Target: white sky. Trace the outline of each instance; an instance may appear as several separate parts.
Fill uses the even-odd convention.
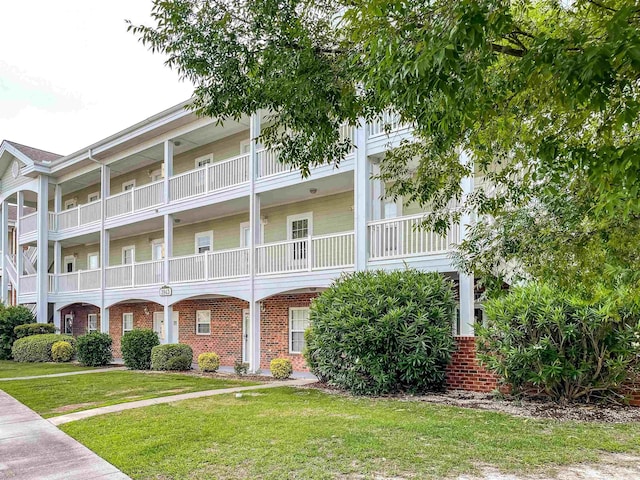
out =
[[[65,155],[72,153],[190,97],[192,86],[179,81],[177,73],[164,66],[164,58],[147,50],[127,28],[125,18],[137,23],[150,24],[151,0],[115,0],[99,1],[77,0],[0,0],[0,138]]]

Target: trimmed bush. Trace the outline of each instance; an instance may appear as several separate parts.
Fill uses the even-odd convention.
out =
[[[27,336],[42,334],[47,334],[56,333],[56,328],[54,324],[30,323],[17,326],[13,329],[17,338],[23,338]]]
[[[640,324],[632,296],[598,301],[587,301],[543,284],[532,283],[526,286],[513,288],[506,296],[486,302],[485,309],[487,321],[485,326],[476,326],[478,358],[490,370],[499,375],[504,383],[510,386],[513,392],[525,394],[545,393],[554,400],[564,403],[582,400],[620,398],[616,391],[639,370],[640,358]]]
[[[124,334],[121,340],[121,350],[125,366],[130,369],[139,370],[149,370],[151,367],[151,350],[160,343],[157,335],[152,329],[135,329]]]
[[[112,339],[108,334],[95,332],[78,337],[77,342],[77,358],[80,363],[87,366],[103,366],[109,364],[112,359],[112,350],[111,352]]]
[[[193,354],[192,348],[184,344],[166,344],[153,347],[151,351],[151,368],[154,370],[173,370],[182,371],[191,369]]]
[[[23,306],[14,306],[6,307],[0,303],[0,360],[5,359],[10,359],[12,355],[12,348],[13,344],[17,338],[15,331],[15,327],[24,324],[32,323],[36,320],[29,309]]]
[[[281,358],[277,358],[270,361],[270,370],[273,377],[277,379],[286,379],[290,377],[293,372],[292,364],[289,359]]]
[[[220,358],[218,354],[212,352],[208,353],[202,353],[199,355],[197,360],[199,369],[204,372],[216,372],[220,365]]]
[[[234,371],[236,375],[241,376],[247,374],[249,370],[249,364],[240,360],[236,360],[234,363]]]
[[[43,334],[41,335],[33,335],[16,340],[13,345],[12,352],[13,359],[18,362],[49,362],[53,361],[52,352],[52,346],[57,342],[64,341],[69,343],[73,348],[75,345],[75,340],[72,336],[55,334]]]
[[[311,371],[323,381],[356,394],[373,395],[401,392],[419,393],[429,390],[439,390],[445,387],[446,372],[454,347],[452,328],[456,302],[450,281],[437,273],[426,273],[411,269],[392,272],[374,271],[360,272],[343,276],[311,303],[311,329],[305,336],[307,344],[304,354]]]
[[[55,362],[66,362],[70,361],[73,357],[74,353],[74,348],[69,342],[65,341],[57,341],[51,346],[52,360]]]

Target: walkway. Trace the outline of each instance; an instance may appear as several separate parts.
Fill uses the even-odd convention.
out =
[[[130,478],[87,448],[58,429],[31,410],[4,392],[0,390],[0,479],[41,480],[89,480],[93,479],[106,480],[125,480]]]
[[[60,425],[74,421],[88,418],[100,415],[161,404],[171,403],[191,399],[255,390],[260,390],[281,387],[291,387],[307,385],[317,381],[313,379],[299,379],[295,380],[276,381],[258,385],[243,387],[237,387],[188,393],[136,401],[91,409],[54,417],[47,420],[54,425]]]
[[[94,369],[78,371],[74,371],[54,374],[50,374],[30,376],[20,377],[4,378],[0,378],[0,382],[4,381],[25,380],[47,378],[60,377],[76,375],[87,374],[100,373],[116,371],[123,370],[127,370],[127,367],[110,367],[108,368]]]

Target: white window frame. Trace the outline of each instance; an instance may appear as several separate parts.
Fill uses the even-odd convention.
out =
[[[211,310],[197,310],[195,315],[196,319],[195,331],[196,335],[211,335]],[[199,330],[199,326],[201,325],[208,325],[210,331],[206,332],[200,332]],[[200,322],[200,316],[201,312],[202,314],[206,313],[208,317],[208,321],[206,322]]]
[[[153,331],[157,334],[159,339],[162,343],[165,337],[164,315],[164,311],[153,312],[152,321],[152,327]],[[160,320],[160,328],[158,331],[156,328],[156,321]]]
[[[125,251],[130,249],[131,251],[132,249],[132,260],[131,264],[135,264],[135,245],[130,245],[128,246],[122,247],[122,255],[121,257],[122,261],[122,265],[127,265],[127,263],[125,263]]]
[[[194,163],[194,165],[196,169],[200,168],[204,168],[206,166],[213,164],[213,153],[211,153],[195,158]],[[200,163],[205,161],[209,161],[208,162],[201,165],[199,165]]]
[[[197,250],[199,249],[198,240],[199,238],[203,238],[205,237],[209,239],[209,246],[210,244],[209,252],[213,252],[213,247],[214,237],[213,230],[209,230],[211,231],[199,232],[194,235],[194,250],[195,254],[200,254],[202,253]]]
[[[76,272],[76,259],[74,255],[68,255],[64,257],[63,261],[64,269],[63,273],[71,273],[66,270],[67,265],[68,263],[72,263],[72,272]],[[70,262],[67,260],[71,259],[71,261]]]
[[[240,155],[244,155],[250,153],[251,139],[248,139],[240,141]]]
[[[246,229],[250,229],[250,222],[241,222],[240,225],[240,247],[243,248],[247,248],[250,246],[244,244],[245,242],[244,231]],[[259,241],[262,245],[264,242],[264,224],[261,220],[260,225],[260,239]]]
[[[152,171],[151,172],[149,176],[152,183],[161,181],[164,177],[164,165],[161,166],[161,167]],[[153,180],[155,179],[153,178],[157,176],[161,177],[156,180]]]
[[[286,224],[287,236],[287,240],[293,240],[291,228],[293,222],[306,219],[308,226],[307,236],[302,238],[298,238],[296,242],[289,245],[292,265],[298,268],[302,268],[310,261],[309,257],[310,253],[310,246],[308,243],[305,248],[304,243],[297,243],[303,241],[303,239],[312,237],[313,233],[313,211],[299,214],[287,216]],[[301,254],[304,248],[304,258]]]
[[[87,332],[90,333],[97,332],[98,330],[98,314],[96,313],[89,313],[87,317]],[[95,319],[95,328],[90,327],[92,322],[91,323],[92,318]]]
[[[292,327],[293,323],[292,312],[298,310],[303,310],[309,313],[310,309],[309,307],[289,307],[289,323],[288,327],[289,333],[289,354],[302,354],[302,351],[295,351],[292,349],[293,335],[294,331]],[[302,332],[304,336],[304,331],[308,328],[310,324],[310,319],[309,323],[305,329],[301,331],[299,330],[295,330],[295,333],[299,333]],[[306,347],[306,342],[305,345]]]
[[[122,183],[122,192],[129,191],[135,189],[136,185],[136,179],[131,179],[133,180],[129,180]],[[131,189],[127,190],[126,188],[127,186],[131,186]]]
[[[122,314],[122,333],[123,335],[128,332],[133,330],[134,328],[134,316],[132,312],[126,312]],[[127,317],[130,317],[131,321],[131,329],[125,329],[125,322]]]
[[[152,241],[151,243],[152,249],[152,261],[154,261],[163,260],[165,255],[164,240],[164,239],[160,238],[162,239],[157,239]],[[155,248],[158,244],[162,246],[162,254],[161,258],[154,258],[155,252]]]
[[[94,192],[87,195],[87,202],[90,203],[96,202],[100,200],[100,192]]]
[[[71,198],[73,199],[69,199],[64,202],[64,209],[65,211],[68,210],[75,208],[78,206],[77,199],[75,198]]]
[[[287,216],[287,226],[286,224],[287,232],[287,240],[292,240],[292,236],[291,227],[292,222],[307,219],[308,221],[308,230],[307,237],[313,236],[313,212],[307,212],[299,214]]]
[[[91,252],[87,254],[87,270],[95,270],[100,269],[100,257],[99,252]],[[96,256],[98,259],[98,265],[96,269],[92,269],[91,267],[91,263],[90,259],[94,256]]]

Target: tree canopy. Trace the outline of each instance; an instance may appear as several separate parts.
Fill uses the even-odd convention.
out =
[[[568,229],[579,228],[578,238],[590,239],[589,226],[610,234],[640,216],[640,147],[638,83],[640,76],[640,5],[634,0],[406,0],[402,1],[378,0],[153,0],[152,26],[129,26],[145,45],[168,56],[167,64],[195,85],[193,108],[200,114],[223,118],[235,117],[265,109],[272,113],[271,121],[261,134],[265,145],[281,149],[281,159],[308,173],[310,166],[341,160],[352,146],[337,133],[341,123],[355,125],[360,117],[371,119],[390,109],[414,127],[415,141],[403,143],[382,160],[380,177],[389,185],[388,194],[442,211],[452,198],[461,199],[460,180],[474,169],[476,174],[494,186],[462,200],[464,207],[494,220],[477,224],[475,242],[466,244],[471,256],[483,264],[478,249],[487,245],[486,227],[512,223],[523,208],[519,226],[557,218],[563,205],[553,199],[574,202],[572,222],[561,223]],[[459,152],[467,151],[475,163],[461,165]],[[539,265],[524,263],[529,272],[539,272]],[[436,227],[445,223],[436,215],[430,219]],[[576,261],[577,248],[565,257]],[[624,257],[616,257],[614,263],[624,263]]]

